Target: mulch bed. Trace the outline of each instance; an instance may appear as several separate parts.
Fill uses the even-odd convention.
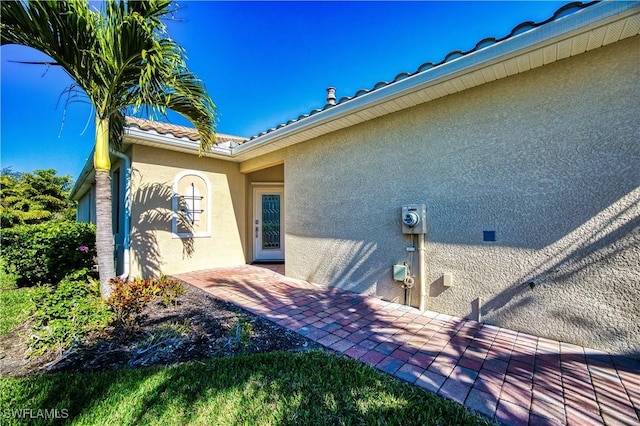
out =
[[[166,307],[159,302],[153,302],[144,310],[140,326],[135,333],[122,334],[110,327],[101,336],[94,336],[62,353],[50,353],[37,357],[26,357],[27,325],[0,338],[0,371],[3,376],[23,376],[36,373],[46,373],[62,371],[85,371],[143,367],[153,365],[167,365],[215,357],[282,350],[287,351],[300,351],[322,348],[317,343],[272,322],[243,310],[235,305],[216,299],[207,293],[186,283],[186,293],[178,298],[176,306]]]

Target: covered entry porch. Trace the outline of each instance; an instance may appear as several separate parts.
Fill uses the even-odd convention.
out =
[[[285,257],[285,226],[284,219],[285,205],[284,163],[279,163],[248,172],[241,165],[241,171],[246,174],[246,208],[247,226],[246,231],[247,239],[246,243],[247,259],[248,263],[284,263]]]

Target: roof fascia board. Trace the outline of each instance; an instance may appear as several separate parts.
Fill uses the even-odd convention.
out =
[[[390,84],[295,122],[231,149],[232,155],[248,154],[252,151],[282,138],[300,133],[349,115],[411,93],[512,58],[563,40],[580,32],[587,32],[604,25],[613,20],[622,19],[637,12],[640,2],[604,1],[538,27],[533,28],[510,38],[441,65]]]
[[[78,201],[90,190],[95,182],[94,154],[95,148],[93,148],[90,153],[70,193],[70,200]],[[112,164],[118,160],[118,155],[114,154],[110,149],[110,160]]]
[[[164,135],[153,131],[140,129],[136,127],[125,128],[125,135],[126,141],[133,144],[151,146],[162,145],[165,149],[197,155],[199,155],[199,148],[198,143],[191,140],[177,138],[168,134]],[[95,172],[93,162],[93,155],[94,151],[93,148],[90,154],[86,161],[70,194],[71,199],[77,201],[91,188]],[[216,158],[233,161],[230,148],[214,147],[210,151],[203,154],[207,157]],[[91,179],[90,183],[86,182]]]

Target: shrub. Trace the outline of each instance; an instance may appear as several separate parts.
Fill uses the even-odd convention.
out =
[[[4,211],[0,211],[0,225],[3,229],[12,227],[12,226],[16,225],[18,221],[17,220],[15,216],[9,212]]]
[[[185,293],[185,289],[182,283],[178,280],[168,278],[165,274],[158,279],[154,281],[157,291],[158,297],[160,297],[163,303],[166,307],[175,306],[177,298]]]
[[[139,316],[147,305],[156,297],[157,290],[151,280],[136,279],[127,282],[119,278],[115,278],[110,281],[113,290],[106,302],[115,315],[114,322],[116,327],[126,330],[133,330],[139,322]]]
[[[126,282],[119,278],[112,279],[110,283],[112,287],[112,292],[106,302],[115,315],[114,325],[119,328],[125,331],[133,331],[140,321],[140,315],[151,301],[159,297],[165,306],[170,306],[175,304],[176,298],[185,293],[184,287],[180,281],[173,279],[169,279],[166,275],[156,279],[143,279],[137,278],[132,281]]]
[[[0,336],[6,335],[13,330],[24,324],[26,319],[33,314],[36,308],[35,301],[39,296],[40,293],[48,289],[40,287],[24,288],[17,288],[15,274],[7,273],[4,266],[4,259],[0,258]]]
[[[30,346],[33,354],[38,354],[53,348],[63,351],[71,346],[74,341],[78,341],[90,333],[104,329],[112,319],[112,314],[101,300],[97,281],[90,277],[88,269],[81,269],[67,276],[58,284],[56,288],[45,293],[36,302],[38,307],[35,313],[35,321]]]
[[[245,318],[239,317],[236,323],[235,329],[230,329],[228,332],[229,340],[229,344],[231,348],[246,348],[251,342],[251,338],[253,331],[253,327],[251,323],[247,320]]]
[[[17,287],[17,278],[18,278],[16,274],[8,270],[6,266],[6,262],[4,258],[0,257],[0,291],[13,289]]]
[[[6,262],[8,272],[18,274],[17,286],[30,286],[40,284],[54,284],[60,281],[68,274],[76,270],[92,267],[95,254],[95,226],[91,224],[65,221],[30,225],[24,225],[2,230],[2,238],[1,253]]]

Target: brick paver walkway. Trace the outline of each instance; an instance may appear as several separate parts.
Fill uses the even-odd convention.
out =
[[[509,425],[542,425],[549,424],[592,425],[640,425],[640,361],[574,345],[428,311],[423,313],[416,309],[366,296],[318,286],[283,276],[283,266],[266,267],[242,266],[175,275],[179,279],[194,285],[223,300],[231,302],[305,336],[325,346],[368,364],[380,370],[462,404],[475,411]]]

